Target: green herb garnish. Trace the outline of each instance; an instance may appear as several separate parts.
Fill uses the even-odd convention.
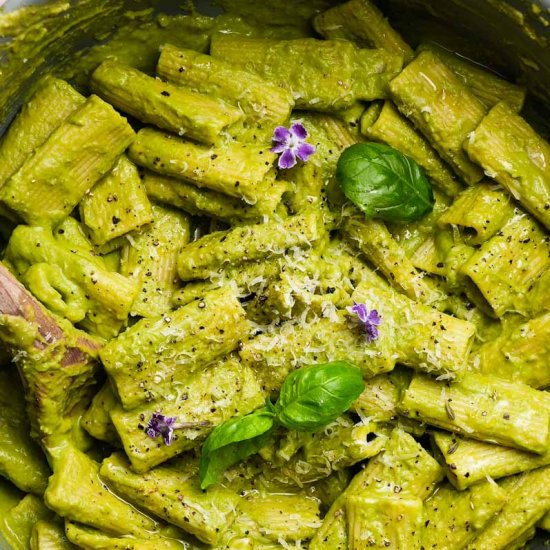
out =
[[[287,377],[282,387],[275,409],[279,423],[289,429],[306,431],[318,429],[330,423],[350,407],[364,389],[364,382],[359,368],[343,361],[295,370]]]
[[[199,473],[202,489],[206,488],[217,481],[220,475],[228,468],[234,464],[249,457],[257,452],[266,444],[274,426],[274,414],[265,407],[245,416],[233,418],[216,427],[202,446]]]
[[[201,488],[204,489],[216,482],[220,475],[229,467],[259,451],[267,442],[276,425],[299,431],[313,431],[323,427],[333,421],[350,407],[365,388],[361,370],[344,360],[302,368],[291,373],[283,383],[278,400],[274,405],[268,400],[266,406],[246,416],[234,418],[216,427],[202,446],[199,470]]]
[[[368,219],[377,218],[391,222],[408,222],[420,219],[433,210],[434,200],[432,188],[419,165],[411,158],[388,146],[376,143],[358,143],[346,149],[340,156],[337,166],[337,179],[346,197],[360,209]]]

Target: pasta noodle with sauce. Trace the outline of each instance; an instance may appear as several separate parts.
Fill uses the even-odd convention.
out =
[[[362,550],[366,548],[445,549],[520,548],[538,528],[550,530],[550,466],[548,336],[550,146],[522,116],[525,89],[437,45],[426,42],[413,51],[370,0],[349,0],[332,7],[317,1],[293,20],[260,26],[242,18],[183,16],[189,36],[171,34],[168,18],[149,47],[158,63],[154,74],[99,47],[86,98],[67,81],[49,75],[40,81],[0,141],[0,214],[10,220],[9,238],[0,263],[0,336],[8,355],[0,354],[0,533],[15,549],[259,549]]]

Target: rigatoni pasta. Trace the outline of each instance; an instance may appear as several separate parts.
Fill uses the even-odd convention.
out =
[[[178,259],[178,274],[182,280],[205,279],[225,265],[257,260],[265,257],[283,255],[289,248],[310,248],[321,236],[319,217],[314,211],[290,218],[281,222],[268,222],[263,224],[249,225],[225,231],[214,232],[187,246],[181,252]]]
[[[418,133],[407,119],[401,115],[391,101],[385,100],[381,108],[373,103],[361,121],[361,132],[368,138],[385,143],[399,150],[415,159],[418,164],[423,167],[429,177],[443,192],[452,197],[459,193],[461,189],[461,185],[447,165],[443,161],[429,143]]]
[[[79,207],[81,220],[88,229],[95,245],[102,245],[153,221],[153,214],[151,205],[139,176],[137,169],[125,156],[121,156],[110,173],[105,176],[81,201]]]
[[[225,60],[202,54],[192,50],[182,50],[168,44],[163,46],[157,66],[158,75],[179,86],[184,86],[201,93],[218,98],[238,108],[242,115],[241,123],[233,125],[226,131],[241,140],[260,141],[271,137],[272,127],[286,122],[294,105],[294,101],[290,92],[281,88],[253,73],[238,68]]]
[[[153,401],[161,397],[177,382],[185,382],[196,367],[200,368],[234,350],[240,340],[247,332],[248,326],[245,314],[231,287],[224,287],[205,295],[202,300],[193,302],[170,314],[165,313],[148,319],[143,319],[110,344],[101,350],[101,358],[112,379],[119,397],[126,408],[130,409],[141,403]],[[129,367],[136,364],[135,370]]]
[[[506,491],[491,481],[484,481],[468,489],[458,492],[448,485],[442,485],[435,494],[424,502],[423,518],[424,528],[420,537],[422,545],[426,548],[440,547],[445,549],[462,548],[472,541],[481,530],[501,511],[507,500]]]
[[[489,109],[500,101],[504,101],[517,112],[521,111],[525,100],[526,93],[525,89],[504,79],[495,73],[471,61],[464,57],[433,42],[420,43],[417,51],[429,51],[437,55],[464,83]]]
[[[387,94],[386,89],[389,80],[397,75],[403,64],[403,56],[384,50],[357,49],[348,41],[304,39],[277,41],[221,35],[215,38],[211,46],[211,54],[243,68],[251,69],[263,77],[292,92],[296,107],[316,111],[324,111],[349,107],[356,100],[371,100],[384,98]]]
[[[550,454],[538,455],[509,447],[505,447],[486,442],[479,441],[458,435],[440,431],[436,431],[433,435],[433,442],[438,451],[437,455],[450,482],[460,491],[476,485],[487,479],[496,480],[548,465],[550,460]]]
[[[457,226],[461,231],[465,243],[476,245],[482,244],[498,232],[503,226],[514,214],[514,206],[511,202],[509,196],[501,189],[496,188],[493,184],[488,181],[475,186],[467,188],[455,199],[451,206],[444,211],[437,221],[438,225],[443,228]]]
[[[486,108],[436,55],[424,50],[390,83],[391,96],[402,113],[413,121],[443,158],[467,184],[474,184],[481,180],[483,175],[481,168],[470,161],[462,147],[463,143],[486,115]]]
[[[179,253],[189,241],[191,236],[190,221],[189,217],[183,213],[159,206],[153,204],[151,225],[134,236],[128,235],[127,242],[122,246],[120,261],[120,273],[138,282],[139,288],[131,309],[132,314],[144,317],[154,317],[162,314],[169,310],[173,295],[179,287],[177,275],[177,261]]]
[[[550,248],[547,237],[544,232],[536,222],[518,210],[493,237],[484,243],[467,261],[461,268],[461,273],[474,283],[494,314],[500,318],[505,312],[516,312],[528,314],[530,306],[529,295],[538,279],[550,266]]]
[[[507,382],[497,377],[475,374],[464,375],[461,381],[446,385],[442,385],[424,375],[415,375],[403,396],[400,407],[402,413],[430,424],[483,441],[493,442],[543,455],[548,447],[548,410],[544,402],[544,394],[523,384]],[[528,404],[536,401],[543,406],[536,411]]]
[[[432,43],[412,49],[371,0],[351,0],[331,7],[323,0],[284,6],[239,2],[239,17],[161,16],[149,25],[147,12],[134,12],[131,27],[90,52],[88,75],[74,74],[79,91],[54,76],[41,80],[0,143],[0,215],[7,218],[0,276],[0,379],[0,525],[0,533],[19,549],[74,548],[312,550],[520,548],[538,528],[550,525],[549,344],[550,272],[546,206],[548,144],[522,117],[525,89]],[[130,40],[135,60],[120,50],[121,40]],[[98,95],[80,95],[88,87]]]
[[[129,157],[138,165],[161,174],[186,180],[200,187],[204,187],[255,203],[275,185],[275,176],[271,171],[274,158],[268,147],[247,143],[230,143],[223,147],[216,146],[208,148],[150,128],[145,128],[139,131],[129,150]],[[266,177],[270,171],[272,177]]]
[[[550,203],[548,183],[548,166],[546,160],[550,154],[550,147],[521,116],[517,115],[504,101],[494,106],[470,135],[465,145],[468,155],[483,167],[485,172],[500,183],[521,204],[547,228],[550,224]]]
[[[0,186],[4,185],[8,180],[23,164],[36,148],[42,145],[54,131],[65,119],[85,102],[85,98],[63,80],[52,78],[46,78],[40,82],[32,97],[26,103],[2,139],[0,150],[1,169],[0,176]]]
[[[28,223],[39,225],[55,225],[64,219],[98,180],[112,168],[119,155],[123,152],[132,140],[134,132],[124,119],[109,105],[95,96],[91,96],[59,126],[21,166],[4,185],[0,194],[0,201]]]
[[[222,101],[162,82],[130,67],[107,61],[95,70],[91,78],[91,85],[95,92],[116,107],[142,121],[201,142],[214,143],[221,132],[241,119],[242,115],[240,110]]]
[[[387,21],[384,16],[370,0],[352,0],[327,10],[315,17],[314,24],[316,31],[328,39],[343,39],[356,43],[359,47],[366,48],[375,47],[403,55],[405,62],[410,61],[414,54],[410,47]]]

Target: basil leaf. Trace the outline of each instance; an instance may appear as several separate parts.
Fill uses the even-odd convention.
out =
[[[231,419],[216,427],[209,435],[202,447],[199,468],[200,485],[202,490],[216,482],[221,474],[231,466],[255,453],[266,444],[274,424],[273,414],[264,407],[248,415]]]
[[[290,429],[308,431],[318,429],[333,421],[350,407],[364,389],[364,384],[361,369],[343,360],[330,363],[304,367],[291,373],[285,380],[282,386],[278,401],[275,406],[277,413],[277,422]]]
[[[386,145],[375,143],[358,143],[344,150],[337,163],[337,179],[346,197],[360,209],[369,218],[378,218],[391,222],[404,222],[417,220],[432,211],[434,203],[433,191],[422,170],[413,159]]]

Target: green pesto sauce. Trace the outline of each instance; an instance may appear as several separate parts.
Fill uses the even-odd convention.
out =
[[[330,0],[276,0],[268,3],[260,0],[219,0],[217,5],[229,12],[215,18],[197,13],[182,12],[170,15],[160,14],[154,7],[158,2],[135,1],[133,11],[127,11],[123,0],[79,0],[73,4],[61,0],[0,15],[0,135],[23,100],[31,93],[39,77],[49,72],[69,81],[86,94],[89,75],[105,58],[127,64],[148,73],[153,74],[161,45],[166,43],[203,52],[207,52],[213,33],[233,33],[245,36],[287,39],[311,35],[310,18],[332,5]],[[0,511],[3,516],[18,503],[22,495],[10,485],[0,481]],[[37,336],[22,327],[2,326],[5,340],[32,340]],[[61,448],[67,441],[50,441],[52,447]],[[77,425],[73,438],[78,441],[82,436]],[[0,365],[6,360],[0,349]],[[18,523],[24,527],[28,521],[21,519]],[[0,233],[10,234],[0,226]],[[87,444],[81,441],[77,446],[83,447]],[[418,26],[413,30],[418,37]]]
[[[225,8],[227,13],[214,17],[203,15],[183,3],[170,15],[160,13],[156,7],[158,1],[137,0],[132,3],[133,11],[125,10],[124,0],[105,2],[94,0],[80,0],[73,4],[63,1],[48,2],[44,5],[28,7],[12,12],[0,14],[0,40],[7,39],[5,43],[0,42],[0,135],[23,100],[33,91],[33,86],[41,75],[50,72],[73,83],[81,91],[86,93],[89,74],[106,58],[133,66],[147,73],[153,73],[161,45],[166,43],[203,52],[207,50],[213,33],[231,33],[245,36],[286,39],[302,37],[311,33],[310,18],[330,5],[329,0],[301,0],[291,3],[278,1],[268,4],[251,0],[220,0],[218,12]]]
[[[160,46],[167,42],[179,47],[207,51],[213,33],[231,33],[247,36],[285,39],[302,37],[312,34],[311,18],[335,3],[331,0],[305,0],[260,2],[256,0],[216,0],[217,11],[226,10],[224,14],[214,18],[196,12],[191,1],[177,3],[170,15],[159,13],[159,0],[134,0],[130,3],[123,0],[104,2],[97,0],[83,0],[73,3],[61,0],[55,0],[40,6],[33,6],[0,15],[0,135],[41,74],[50,72],[75,84],[79,91],[87,92],[88,76],[99,63],[107,58],[131,65],[145,72],[153,73]],[[414,24],[405,24],[400,29],[408,39],[427,33],[437,40],[439,25],[426,24],[427,19],[415,17]],[[510,8],[506,15],[529,36],[541,40],[533,28],[529,18],[518,17],[518,12]],[[409,0],[395,0],[390,7],[407,8]],[[452,49],[455,44],[448,36],[450,31],[446,25],[444,42]],[[404,11],[409,18],[409,9],[394,9],[397,23]],[[461,39],[459,50],[468,42]],[[505,11],[498,1],[497,11]],[[126,10],[128,3],[134,9]]]
[[[132,66],[153,75],[161,45],[166,43],[203,52],[208,50],[213,33],[232,33],[244,36],[286,39],[302,37],[311,34],[310,17],[328,7],[330,0],[299,0],[291,4],[277,0],[268,5],[250,0],[220,0],[216,12],[225,9],[227,13],[213,17],[197,13],[191,1],[178,4],[170,15],[159,12],[157,0],[135,0],[126,3],[122,0],[103,1],[97,0],[83,0],[73,3],[61,0],[55,0],[39,6],[32,6],[5,13],[0,10],[0,136],[21,105],[34,91],[37,83],[43,75],[50,73],[68,81],[84,94],[88,94],[89,75],[106,58]],[[6,241],[13,228],[3,219],[0,225],[0,249]],[[125,10],[125,4],[130,4],[133,10]]]

